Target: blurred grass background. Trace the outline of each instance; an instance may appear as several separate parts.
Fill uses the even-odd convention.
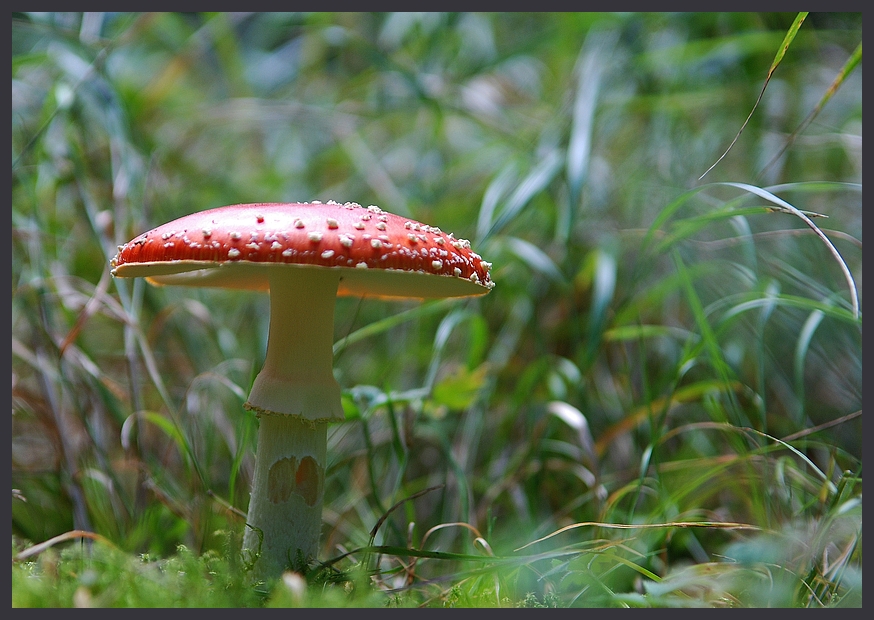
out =
[[[862,333],[851,290],[862,286],[861,13],[811,13],[797,31],[746,126],[795,13],[12,13],[12,472],[13,606],[255,606],[259,605],[536,606],[861,606]],[[347,421],[331,428],[321,556],[326,568],[309,575],[309,589],[292,576],[261,591],[243,586],[237,557],[251,481],[257,421],[241,408],[265,353],[267,295],[152,286],[109,278],[108,263],[118,244],[182,214],[233,203],[313,200],[374,204],[466,237],[493,266],[496,288],[484,298],[424,303],[340,299],[336,311],[335,373],[343,389]],[[777,198],[814,217],[847,268],[791,209],[778,210]],[[727,156],[699,181],[743,128]]]

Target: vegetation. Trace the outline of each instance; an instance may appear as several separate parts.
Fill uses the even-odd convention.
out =
[[[681,14],[587,13],[12,13],[12,606],[659,607],[722,606],[859,607],[862,600],[861,13],[695,13]],[[330,428],[320,562],[273,582],[250,585],[240,554],[258,421],[242,407],[265,353],[268,297],[111,279],[108,267],[119,243],[186,213],[233,203],[332,200],[371,204],[453,231],[492,263],[496,289],[482,298],[421,303],[342,298],[336,306],[334,365],[347,420]]]

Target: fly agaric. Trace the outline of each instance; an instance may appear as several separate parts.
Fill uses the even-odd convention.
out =
[[[111,275],[118,277],[146,277],[149,283],[269,291],[270,317],[266,358],[244,406],[259,418],[255,469],[243,549],[252,556],[256,578],[273,578],[287,568],[297,568],[317,555],[323,498],[328,423],[343,420],[340,388],[332,372],[333,318],[336,295],[406,298],[465,297],[485,294],[494,286],[489,273],[491,266],[470,248],[470,243],[431,226],[369,206],[315,201],[311,203],[267,203],[230,205],[184,216],[145,233],[120,247],[111,262]]]

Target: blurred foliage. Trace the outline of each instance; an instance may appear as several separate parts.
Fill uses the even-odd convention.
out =
[[[13,606],[171,606],[185,603],[173,574],[190,576],[191,605],[586,606],[861,606],[862,336],[851,288],[862,302],[861,67],[841,73],[861,43],[862,13],[810,13],[792,40],[745,127],[795,13],[12,13],[12,466]],[[373,204],[465,236],[494,266],[495,289],[484,298],[423,303],[343,299],[337,302],[335,363],[348,421],[330,429],[321,569],[308,576],[309,588],[291,574],[261,594],[241,586],[236,559],[252,474],[256,423],[241,407],[265,354],[267,296],[155,286],[109,278],[108,262],[118,244],[179,215],[234,202],[332,200]],[[27,548],[72,530],[96,532],[109,543],[77,543],[29,556]],[[838,254],[781,200],[810,215]],[[725,158],[700,179],[744,127]],[[126,595],[106,589],[111,582],[125,583]]]

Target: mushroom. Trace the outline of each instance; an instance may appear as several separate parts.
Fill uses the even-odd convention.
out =
[[[486,294],[494,285],[489,275],[491,265],[471,249],[469,242],[430,226],[369,206],[315,201],[311,203],[267,203],[230,205],[187,215],[142,234],[121,246],[110,265],[114,277],[145,277],[154,285],[180,285],[269,291],[270,313],[266,358],[244,406],[259,418],[255,470],[242,548],[252,562],[256,579],[276,577],[285,569],[301,569],[318,554],[329,423],[344,420],[340,388],[332,372],[333,320],[336,295],[412,298],[462,297]]]

